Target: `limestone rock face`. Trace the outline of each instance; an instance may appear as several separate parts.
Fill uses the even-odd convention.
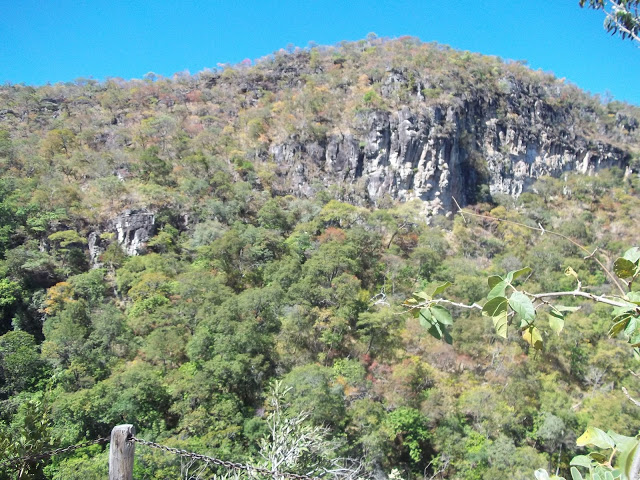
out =
[[[101,261],[101,256],[105,251],[109,242],[102,239],[100,234],[109,233],[115,236],[119,245],[126,254],[130,256],[134,256],[144,252],[146,244],[156,232],[155,221],[155,215],[149,211],[143,210],[126,210],[104,225],[97,230],[90,232],[87,238],[87,242],[89,257],[91,268],[100,268],[104,266]]]
[[[491,100],[469,99],[447,107],[431,106],[417,111],[405,107],[395,112],[374,110],[358,114],[354,125],[343,133],[312,141],[301,141],[294,138],[285,143],[272,144],[270,153],[276,164],[275,191],[302,196],[312,195],[317,188],[329,186],[339,191],[342,200],[357,204],[374,205],[385,197],[405,201],[417,198],[424,202],[424,211],[430,215],[452,211],[454,196],[462,206],[477,201],[480,191],[517,196],[531,187],[536,178],[546,175],[557,176],[572,171],[592,176],[602,168],[617,166],[624,169],[629,159],[625,152],[609,144],[589,141],[578,135],[568,114],[545,103],[533,92],[514,92],[513,107],[507,107],[508,114],[498,113]]]
[[[117,240],[124,252],[128,255],[136,255],[144,249],[146,242],[155,234],[155,214],[142,210],[126,210],[114,219],[112,230],[117,236]]]
[[[88,235],[87,242],[91,268],[100,268],[103,266],[100,257],[105,249],[101,241],[100,235],[97,231],[93,231]]]

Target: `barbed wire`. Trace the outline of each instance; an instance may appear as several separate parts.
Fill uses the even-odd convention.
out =
[[[265,468],[248,465],[240,463],[221,460],[217,458],[195,453],[180,449],[167,446],[132,436],[128,440],[153,448],[161,450],[183,457],[201,461],[224,467],[228,469],[245,471],[249,473],[258,473],[272,477],[284,477],[296,480],[321,480],[317,477],[292,473],[275,471]]]
[[[32,454],[19,457],[13,457],[6,459],[0,460],[0,469],[4,469],[10,466],[19,464],[28,463],[66,453],[82,448],[98,444],[108,443],[111,439],[107,437],[99,438],[98,439],[82,443],[59,448],[37,454]]]

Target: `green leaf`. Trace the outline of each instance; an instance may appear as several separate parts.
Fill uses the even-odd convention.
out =
[[[614,317],[613,321],[615,322],[620,320],[626,315],[633,315],[636,308],[636,305],[630,303],[628,306],[624,306],[616,307],[612,310],[612,314]]]
[[[524,267],[524,268],[514,271],[510,271],[507,275],[507,279],[510,284],[513,280],[514,280],[523,275],[529,274],[532,270],[530,267]]]
[[[628,292],[626,296],[629,301],[636,304],[640,304],[640,292],[636,291],[632,291],[634,292]]]
[[[570,463],[570,465],[575,466],[581,466],[586,468],[590,468],[593,464],[593,460],[589,457],[585,455],[579,455],[573,457]]]
[[[529,343],[533,347],[537,350],[541,350],[543,347],[543,342],[542,337],[539,330],[535,326],[531,326],[523,332],[523,339]]]
[[[532,302],[527,296],[520,292],[516,291],[511,296],[509,299],[509,304],[514,311],[519,314],[521,318],[529,322],[535,319],[535,310]]]
[[[572,479],[573,480],[583,480],[583,478],[579,471],[574,467],[571,467],[570,471]]]
[[[493,276],[491,276],[487,279],[489,287],[492,289],[495,285],[503,281],[502,277],[495,275]]]
[[[488,294],[487,297],[489,300],[498,297],[503,297],[505,296],[505,292],[508,285],[509,284],[505,281],[501,281],[493,286],[493,287]]]
[[[434,322],[428,330],[430,334],[434,337],[438,339],[442,339],[443,335],[443,334],[442,330],[437,322]]]
[[[610,329],[608,333],[609,337],[614,337],[616,336],[625,329],[629,320],[631,316],[632,315],[629,314],[622,316],[623,318],[615,323],[614,324]]]
[[[449,332],[446,328],[444,328],[442,329],[443,337],[446,343],[451,345],[452,343],[452,338]]]
[[[431,307],[431,312],[433,316],[440,323],[444,325],[452,325],[453,323],[452,317],[449,311],[445,308],[436,304],[435,306]]]
[[[508,334],[508,315],[506,310],[504,312],[492,317],[493,322],[496,333],[499,336],[506,339]]]
[[[607,430],[607,434],[614,440],[616,447],[619,451],[625,448],[635,446],[639,440],[635,437],[630,437],[619,434],[611,430]]]
[[[431,298],[426,292],[422,291],[423,292],[414,292],[413,295],[417,300],[422,300],[427,301],[431,300]]]
[[[625,476],[623,476],[621,470],[616,468],[615,468],[611,470],[611,474],[612,474],[614,480],[627,480]]]
[[[617,470],[619,470],[622,479],[632,479],[632,471],[631,471],[633,462],[639,443],[638,439],[634,437],[628,437],[620,435],[612,431],[608,431],[609,436],[616,442],[616,448],[618,451],[615,464]]]
[[[429,308],[424,308],[419,311],[419,320],[421,325],[426,328],[430,328],[433,322],[432,321],[432,314]]]
[[[504,312],[506,313],[508,309],[508,300],[503,296],[493,298],[486,303],[482,310],[482,314],[492,317],[496,316]]]
[[[623,442],[618,442],[616,439],[616,445],[618,452],[616,459],[616,466],[627,479],[631,479],[632,475],[632,464],[640,442],[636,438],[630,437],[624,437],[630,439]]]
[[[624,333],[627,337],[631,337],[636,330],[637,326],[637,322],[636,318],[632,316],[627,324],[625,328]]]
[[[432,297],[434,297],[439,294],[440,294],[446,290],[449,286],[454,285],[450,282],[445,282],[447,283],[442,284],[435,288],[432,294]]]
[[[565,324],[564,317],[561,315],[557,315],[553,313],[549,313],[549,325],[553,332],[557,334],[558,335],[560,334],[564,327],[564,322]]]
[[[493,322],[496,334],[504,338],[507,338],[508,322],[508,300],[504,297],[495,297],[487,302],[484,306],[482,311],[483,315],[492,317]]]
[[[620,278],[622,279],[634,276],[637,268],[635,264],[629,260],[624,258],[619,258],[614,262],[613,269],[614,273]]]
[[[587,455],[591,458],[596,462],[600,463],[604,463],[608,460],[608,456],[598,452],[591,452]]]
[[[615,444],[614,440],[605,432],[595,427],[588,427],[586,431],[578,438],[576,442],[577,446],[593,445],[599,448],[604,449],[614,448]]]
[[[639,259],[640,261],[640,248],[638,247],[632,247],[632,248],[628,250],[624,253],[623,258],[624,258],[634,263],[638,262]]]

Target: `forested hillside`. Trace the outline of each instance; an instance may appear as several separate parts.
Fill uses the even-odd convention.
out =
[[[531,292],[571,289],[576,279],[563,273],[570,266],[596,295],[614,291],[604,271],[571,242],[514,224],[456,215],[452,196],[471,211],[561,233],[600,255],[606,266],[638,241],[640,214],[640,108],[601,100],[547,73],[532,71],[524,65],[404,38],[390,41],[372,37],[359,42],[277,52],[259,61],[166,78],[149,74],[142,80],[88,80],[44,86],[7,85],[0,87],[0,446],[6,458],[106,436],[116,424],[133,423],[142,438],[224,459],[274,467],[275,433],[311,441],[306,451],[282,464],[287,471],[305,473],[334,464],[359,464],[361,477],[466,479],[531,478],[537,467],[567,473],[571,457],[580,452],[574,440],[589,425],[631,436],[637,434],[640,411],[620,391],[640,392],[632,350],[624,338],[610,338],[611,314],[605,305],[568,301],[581,308],[567,316],[564,330],[540,324],[545,348],[537,352],[514,331],[505,340],[496,334],[491,320],[473,309],[453,308],[452,344],[434,339],[402,305],[413,292],[451,281],[448,299],[466,304],[485,301],[488,276],[531,266],[527,287]],[[28,478],[87,479],[106,476],[108,452],[100,445],[27,468]],[[136,479],[189,478],[181,459],[141,448],[136,452]],[[5,471],[1,478],[18,478],[18,472]]]

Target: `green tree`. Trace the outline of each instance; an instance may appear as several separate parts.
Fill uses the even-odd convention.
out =
[[[62,129],[54,129],[48,132],[41,145],[41,153],[47,160],[51,161],[56,154],[64,154],[67,158],[70,157],[72,149],[76,146],[76,137],[74,132],[66,127]]]
[[[38,381],[42,378],[46,370],[45,365],[41,358],[33,336],[23,331],[13,331],[0,336],[0,395],[9,396],[32,389],[37,386]]]
[[[17,409],[10,424],[0,423],[0,450],[3,459],[27,456],[53,448],[53,439],[51,407],[47,399],[41,392],[25,400]],[[45,478],[43,470],[43,462],[33,462],[25,461],[12,467],[12,477],[2,475],[4,478],[37,480]]]
[[[343,388],[333,380],[333,373],[330,368],[312,364],[296,367],[283,378],[283,386],[290,389],[289,398],[291,411],[299,414],[307,411],[310,421],[316,425],[327,425],[335,427],[345,424],[345,407],[343,397]]]
[[[3,161],[1,166],[6,167],[11,165],[15,159],[15,150],[13,146],[10,134],[7,130],[0,130],[0,157]]]
[[[159,148],[156,146],[151,146],[143,151],[140,158],[140,175],[143,180],[161,185],[167,185],[171,183],[170,175],[173,169],[172,165],[159,156],[160,152]]]
[[[74,362],[83,358],[86,351],[86,339],[89,333],[90,319],[86,301],[80,300],[67,302],[60,311],[46,319],[43,330],[46,339],[43,345],[43,356],[49,359],[59,368],[66,369]],[[75,374],[75,380],[79,381],[79,374]]]
[[[2,315],[0,323],[0,330],[7,330],[11,324],[11,320],[15,312],[25,293],[21,285],[17,282],[10,280],[7,278],[0,279],[0,311]]]
[[[416,409],[405,407],[400,407],[390,413],[387,420],[389,424],[391,432],[391,439],[399,442],[403,448],[408,449],[409,456],[412,461],[417,463],[426,461],[425,455],[428,441],[431,435],[428,426],[427,419]]]
[[[86,256],[83,246],[88,242],[85,238],[81,236],[74,230],[63,230],[65,231],[56,232],[47,237],[55,244],[54,252],[61,262],[63,271],[68,274],[81,272],[86,263]]]

